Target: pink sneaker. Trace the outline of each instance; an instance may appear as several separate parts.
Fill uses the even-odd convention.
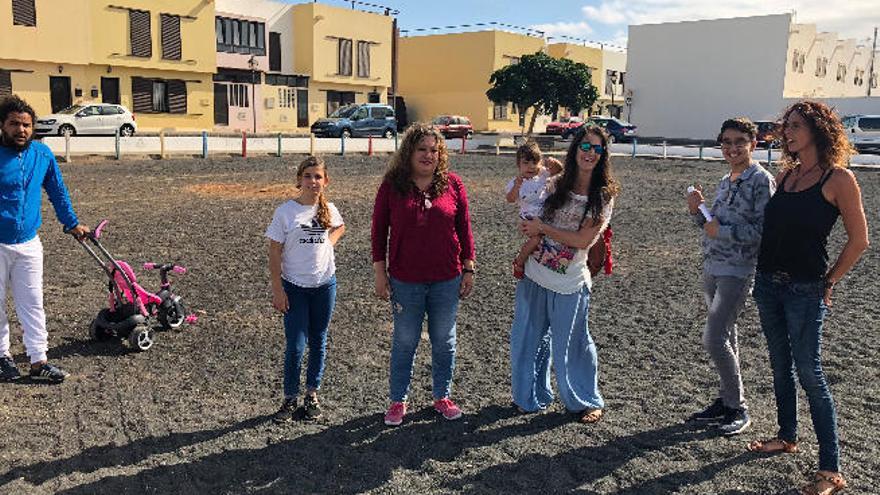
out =
[[[387,411],[384,417],[384,424],[390,426],[398,426],[401,424],[406,413],[406,404],[403,402],[392,402]]]
[[[450,420],[456,420],[462,417],[462,411],[452,400],[447,397],[434,401],[434,408],[438,413],[442,414],[445,419]]]

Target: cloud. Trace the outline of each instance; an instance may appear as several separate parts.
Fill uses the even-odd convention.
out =
[[[850,0],[835,3],[832,9],[828,0],[726,0],[722,2],[709,2],[704,0],[600,0],[597,4],[581,7],[585,22],[599,23],[621,28],[631,24],[644,24],[763,15],[796,12],[796,22],[816,24],[819,31],[837,32],[840,37],[862,39],[872,36],[874,25],[877,21],[878,0]],[[580,23],[557,23],[575,25]]]
[[[529,26],[533,29],[544,32],[548,36],[557,36],[562,35],[576,37],[592,34],[593,30],[590,25],[585,22],[558,22],[556,23],[550,23],[540,24]]]

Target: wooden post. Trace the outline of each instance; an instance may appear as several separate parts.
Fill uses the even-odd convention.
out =
[[[166,158],[165,137],[165,131],[161,130],[159,134],[160,142],[160,159],[164,159]]]

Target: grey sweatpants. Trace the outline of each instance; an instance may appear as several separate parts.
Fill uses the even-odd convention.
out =
[[[720,378],[720,395],[726,407],[738,409],[746,409],[739,362],[737,331],[735,322],[742,310],[752,282],[752,277],[742,278],[730,276],[716,276],[704,273],[703,280],[705,297],[708,309],[708,316],[703,335],[703,346],[715,365]]]

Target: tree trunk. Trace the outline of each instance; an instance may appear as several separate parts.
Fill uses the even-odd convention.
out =
[[[531,117],[528,131],[527,136],[531,136],[533,132],[534,124],[535,124],[538,113],[538,107],[536,106],[531,108],[533,108],[533,114]]]

